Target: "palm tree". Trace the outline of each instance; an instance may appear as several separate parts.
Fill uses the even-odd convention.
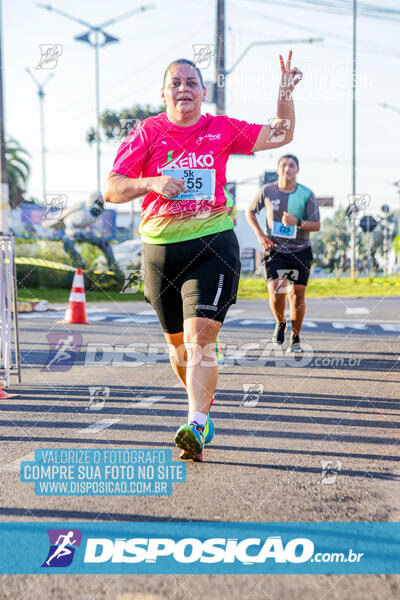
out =
[[[103,112],[100,118],[100,122],[103,132],[106,141],[117,141],[122,142],[125,134],[126,136],[127,130],[121,138],[121,120],[132,121],[132,123],[129,127],[129,129],[137,122],[165,111],[166,106],[161,104],[158,108],[154,108],[147,104],[143,105],[137,104],[129,109],[122,109],[120,112],[107,110]],[[86,135],[86,140],[90,145],[96,140],[96,130],[91,126]]]
[[[26,189],[26,185],[30,175],[30,167],[27,161],[22,155],[30,156],[30,154],[20,145],[18,141],[13,138],[9,138],[6,142],[6,152],[7,174],[9,190],[9,197],[10,207],[14,208],[20,205],[23,200],[23,195]]]

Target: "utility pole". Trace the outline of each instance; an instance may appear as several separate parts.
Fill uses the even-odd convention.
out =
[[[216,36],[216,68],[215,101],[218,116],[219,114],[225,114],[225,75],[226,77],[225,68],[225,0],[217,0],[217,13]]]
[[[0,189],[0,233],[6,235],[10,234],[10,227],[9,223],[10,219],[9,193],[7,173],[7,167],[5,151],[4,117],[3,92],[3,73],[2,50],[2,17],[1,0],[0,1]]]
[[[357,73],[356,68],[357,65],[356,60],[356,42],[357,4],[357,0],[353,0],[353,69],[352,92],[352,190],[353,202],[355,201],[356,189],[356,98],[357,84],[356,77]],[[356,257],[356,219],[351,219],[351,276],[352,280],[356,279],[357,272]]]
[[[30,75],[37,87],[37,91],[39,99],[40,117],[41,144],[42,166],[42,187],[43,201],[45,201],[47,191],[46,172],[46,155],[45,136],[44,113],[44,97],[45,99],[44,87],[49,81],[53,77],[53,73],[50,73],[48,78],[41,84],[38,82],[28,67],[25,71]]]

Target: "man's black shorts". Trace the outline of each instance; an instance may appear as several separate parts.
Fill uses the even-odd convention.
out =
[[[164,332],[171,333],[183,332],[183,319],[194,317],[204,317],[223,322],[230,305],[236,302],[237,292],[240,275],[239,245],[233,229],[223,232],[183,242],[156,245],[143,243],[145,287],[145,299],[153,305]]]
[[[263,260],[264,266],[264,276],[267,281],[284,278],[296,284],[307,285],[308,280],[310,275],[310,271],[313,259],[312,249],[309,247],[297,252],[285,253],[277,252],[273,249],[268,253],[266,253]]]

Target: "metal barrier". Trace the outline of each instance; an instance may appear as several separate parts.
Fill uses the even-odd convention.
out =
[[[9,379],[11,375],[16,375],[19,383],[21,381],[20,354],[19,344],[16,275],[14,256],[14,240],[12,235],[6,235],[0,234],[0,376],[4,381],[5,388],[9,385]]]

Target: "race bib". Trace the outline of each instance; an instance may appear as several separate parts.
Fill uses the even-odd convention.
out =
[[[276,237],[280,237],[290,239],[295,239],[297,234],[297,226],[293,225],[294,226],[285,225],[281,222],[275,221],[274,220],[273,225],[272,235]]]
[[[163,169],[162,174],[163,175],[171,176],[177,179],[185,179],[186,193],[182,192],[178,195],[173,197],[168,197],[168,199],[179,200],[192,200],[209,201],[214,200],[215,194],[215,169]]]

